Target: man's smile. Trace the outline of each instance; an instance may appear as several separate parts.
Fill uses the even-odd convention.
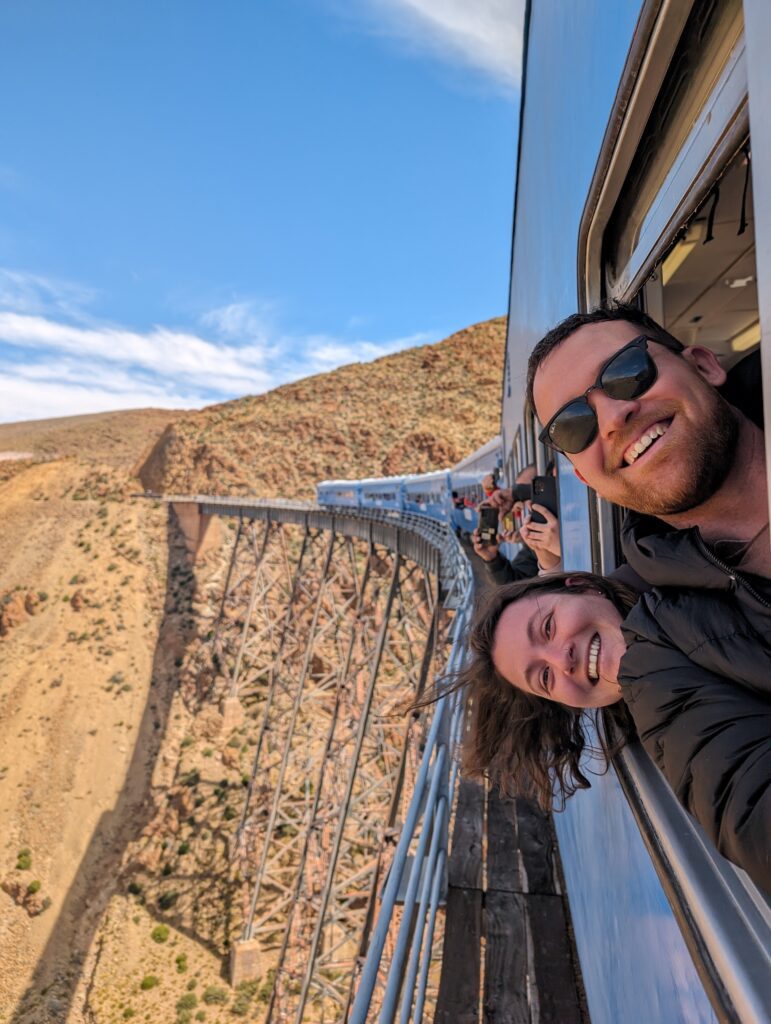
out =
[[[673,422],[673,418],[657,420],[643,429],[634,441],[626,447],[622,459],[622,466],[631,466],[644,457],[651,448],[656,445],[660,438],[666,433]]]

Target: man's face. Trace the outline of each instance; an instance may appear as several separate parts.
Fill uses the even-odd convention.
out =
[[[615,400],[597,389],[587,399],[597,414],[598,428],[596,437],[584,451],[568,455],[578,476],[603,497],[627,508],[653,515],[672,515],[699,506],[721,486],[733,461],[739,427],[730,406],[715,391],[727,377],[712,353],[705,349],[693,347],[678,354],[651,340],[647,347],[659,370],[655,384],[637,400]],[[540,421],[545,425],[559,408],[595,383],[600,368],[613,354],[642,332],[637,326],[620,320],[582,326],[553,350],[542,362],[534,379],[534,401]],[[653,435],[653,444],[643,447]]]

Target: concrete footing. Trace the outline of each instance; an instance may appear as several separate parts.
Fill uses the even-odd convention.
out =
[[[262,975],[261,951],[258,940],[237,940],[231,948],[230,957],[230,982],[233,988],[246,981],[253,981],[259,979]]]
[[[234,697],[228,696],[223,699],[220,710],[223,718],[223,732],[228,733],[242,726],[245,719],[243,707],[238,697]]]

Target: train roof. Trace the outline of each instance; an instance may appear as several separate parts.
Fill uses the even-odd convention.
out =
[[[454,465],[453,470],[462,470],[468,466],[474,464],[480,459],[487,455],[491,455],[502,450],[502,435],[500,433]]]

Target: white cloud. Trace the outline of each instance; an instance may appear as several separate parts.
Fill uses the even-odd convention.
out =
[[[96,298],[96,292],[79,284],[28,272],[0,267],[0,308],[11,309],[18,313],[33,315],[51,313],[55,315],[82,321],[88,319],[84,309]]]
[[[146,332],[87,319],[80,303],[90,301],[93,293],[76,285],[55,284],[43,277],[0,269],[0,422],[149,406],[172,408],[190,408],[265,391],[286,382],[352,362],[367,361],[399,350],[438,340],[438,335],[423,332],[382,342],[334,337],[326,334],[292,335],[280,332],[271,321],[269,305],[245,300],[212,309],[199,318],[209,338],[195,331],[156,326]]]
[[[153,388],[131,387],[124,390],[89,385],[85,386],[79,382],[47,380],[32,380],[13,373],[0,373],[0,422],[10,422],[136,408],[189,408],[200,403],[195,395]]]
[[[0,312],[0,342],[26,350],[46,350],[104,362],[117,363],[225,392],[241,389],[262,389],[270,385],[270,376],[261,369],[263,354],[256,346],[234,348],[215,344],[188,333],[157,327],[144,334],[116,327],[87,328],[65,324],[42,317]]]
[[[482,73],[508,94],[514,94],[520,87],[524,14],[524,0],[366,0],[367,26],[373,32],[390,36],[412,50],[427,52],[451,64],[461,64]],[[350,6],[337,3],[337,8],[345,17],[352,17]]]

